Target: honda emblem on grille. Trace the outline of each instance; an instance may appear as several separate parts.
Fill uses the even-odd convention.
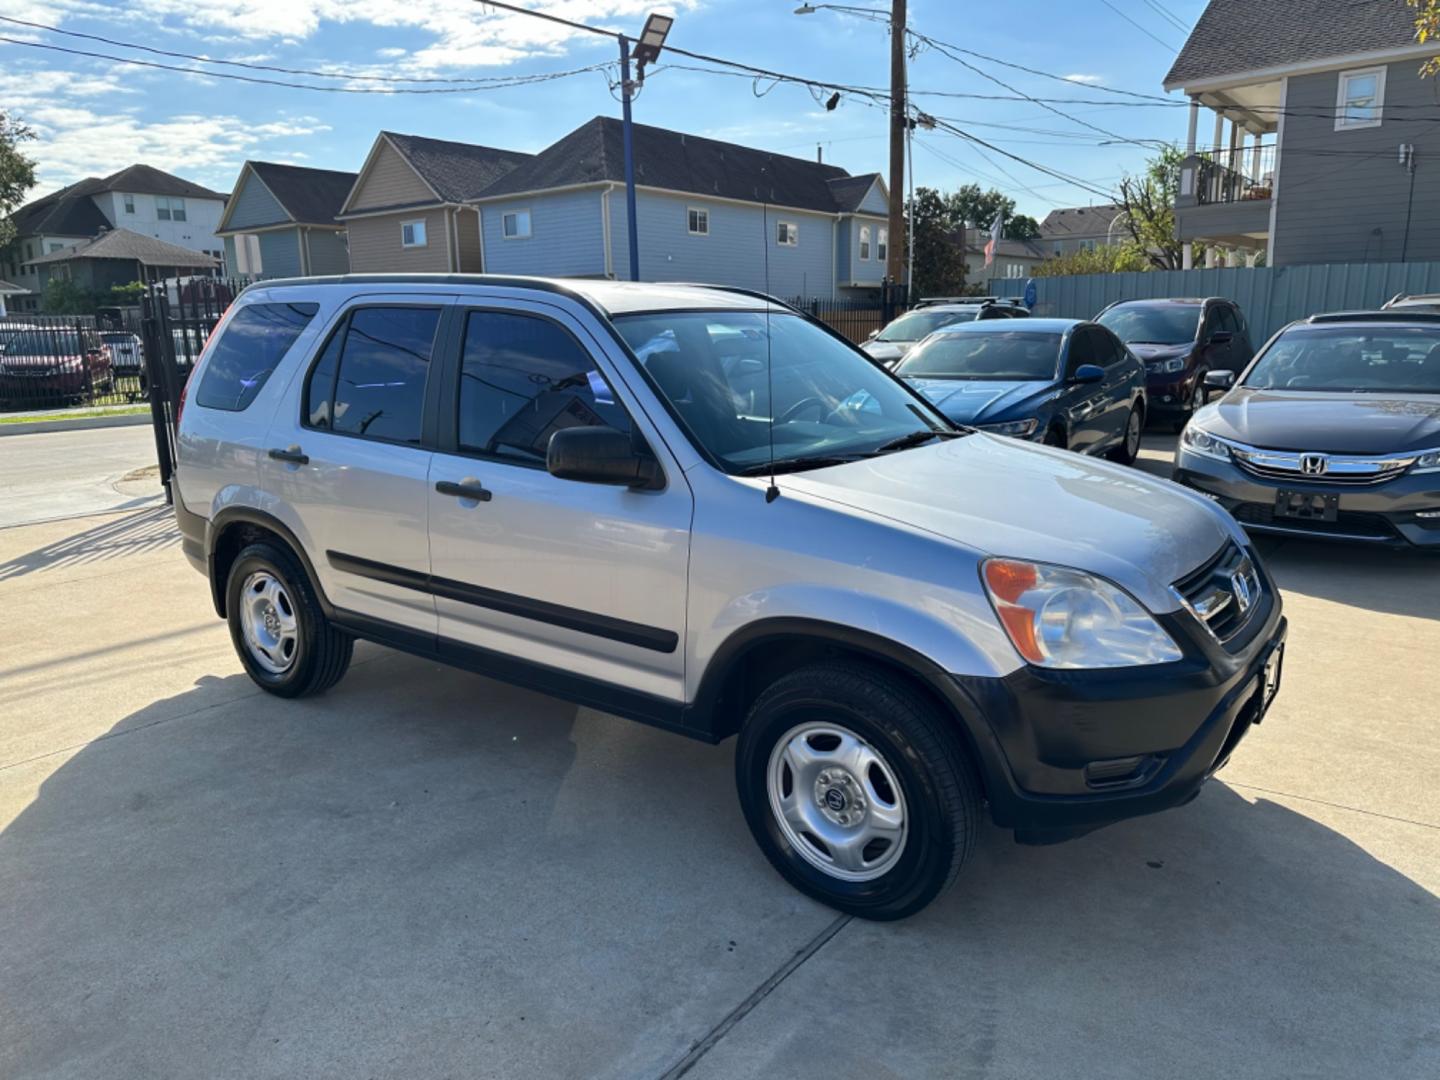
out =
[[[1253,596],[1251,587],[1243,569],[1231,575],[1231,587],[1240,613],[1247,613],[1253,602]]]
[[[1302,474],[1316,476],[1326,474],[1328,467],[1328,462],[1325,455],[1308,453],[1301,456],[1300,465]]]

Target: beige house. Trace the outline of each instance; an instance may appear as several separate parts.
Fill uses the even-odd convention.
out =
[[[465,204],[532,155],[487,147],[381,131],[337,217],[347,228],[351,272],[482,272],[479,210]]]

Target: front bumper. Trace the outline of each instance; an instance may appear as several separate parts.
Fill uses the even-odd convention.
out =
[[[1226,762],[1249,728],[1260,721],[1269,702],[1265,692],[1267,674],[1277,676],[1287,631],[1278,592],[1264,570],[1262,602],[1238,637],[1223,646],[1186,612],[1159,617],[1185,654],[1179,662],[1136,669],[1057,671],[1028,667],[1002,678],[955,677],[958,688],[988,725],[994,740],[982,750],[992,817],[998,826],[1013,828],[1021,842],[1044,843],[1070,838],[1120,820],[1178,806],[1194,798],[1205,781]]]
[[[1199,370],[1190,370],[1178,373],[1158,374],[1147,373],[1146,380],[1147,401],[1151,415],[1166,414],[1178,414],[1187,412]]]
[[[1250,532],[1270,535],[1299,536],[1383,546],[1440,550],[1440,517],[1421,516],[1440,513],[1440,473],[1407,474],[1374,485],[1325,483],[1296,480],[1285,482],[1254,477],[1232,462],[1209,458],[1182,450],[1178,451],[1172,480],[1212,496]],[[1277,494],[1282,490],[1334,496],[1339,500],[1334,522],[1286,517],[1276,514]]]

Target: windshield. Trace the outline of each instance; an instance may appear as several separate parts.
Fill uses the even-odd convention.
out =
[[[817,467],[901,448],[888,445],[901,440],[907,444],[954,432],[954,428],[928,404],[862,354],[800,316],[729,311],[653,313],[614,317],[614,324],[636,354],[655,388],[665,397],[695,443],[730,472],[760,474],[771,460],[772,414],[774,454],[781,471]]]
[[[886,342],[918,341],[941,327],[961,322],[975,321],[979,309],[942,311],[926,310],[912,311],[894,320],[881,331],[876,340]]]
[[[941,333],[930,337],[909,354],[896,368],[896,374],[906,377],[917,377],[1020,381],[1051,380],[1056,377],[1061,336],[1051,332],[1007,331]]]
[[[1197,336],[1202,305],[1166,303],[1162,304],[1127,304],[1113,307],[1100,315],[1097,321],[1109,329],[1126,344],[1190,344]]]
[[[71,330],[32,330],[19,332],[0,341],[0,350],[11,355],[44,355],[75,354],[81,351],[78,332]]]
[[[1316,391],[1415,393],[1440,393],[1440,326],[1357,328],[1356,326],[1301,327],[1287,331],[1262,355],[1243,383],[1250,388]]]

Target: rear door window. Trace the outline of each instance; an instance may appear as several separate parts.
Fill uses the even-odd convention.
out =
[[[331,338],[311,372],[306,389],[305,414],[306,425],[339,433],[408,444],[420,444],[426,383],[441,311],[440,307],[376,306],[353,309],[346,323]]]
[[[195,402],[202,407],[230,411],[242,411],[248,407],[300,334],[310,323],[318,310],[316,303],[266,303],[248,305],[235,314],[216,343],[196,393]]]

